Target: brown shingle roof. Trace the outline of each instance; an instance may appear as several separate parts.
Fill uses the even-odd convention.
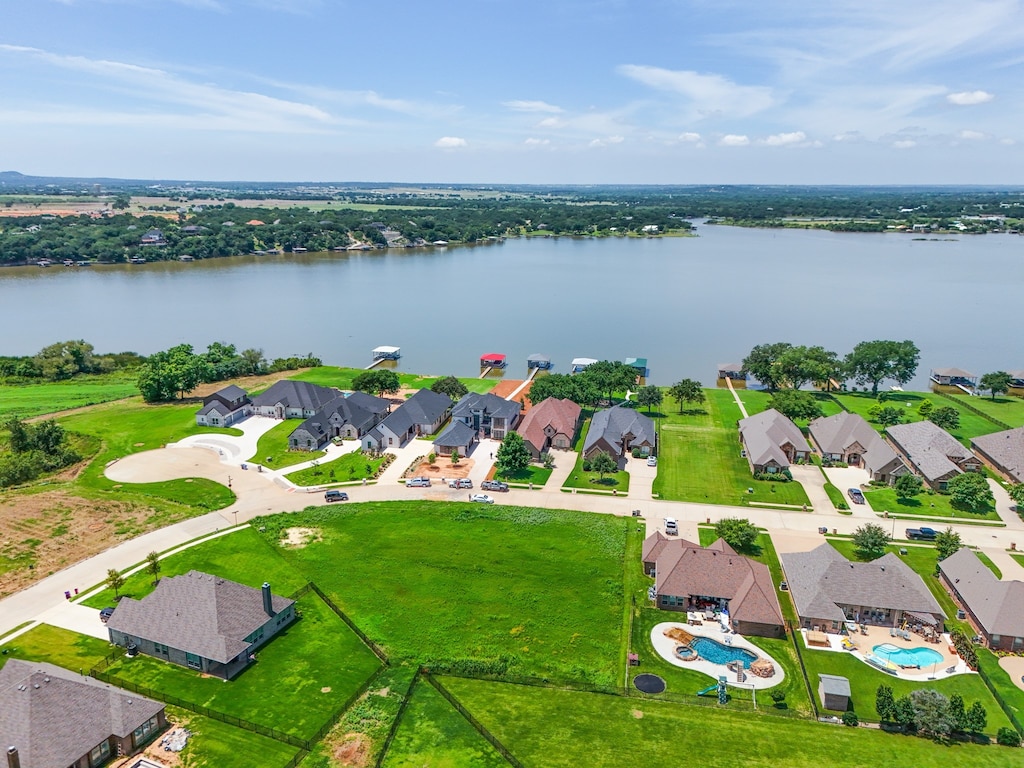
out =
[[[989,568],[984,565],[973,551],[963,548],[939,563],[942,573],[955,589],[988,634],[1024,637],[1024,581],[1000,581]]]
[[[123,738],[164,709],[163,704],[50,664],[10,659],[0,671],[0,744],[5,751],[10,745],[19,749],[22,768],[48,768],[69,766],[111,735]]]
[[[572,439],[581,414],[581,407],[569,399],[548,398],[529,410],[521,422],[517,429],[521,436],[538,451],[543,450],[547,442],[544,429],[550,425],[557,433],[565,433]]]

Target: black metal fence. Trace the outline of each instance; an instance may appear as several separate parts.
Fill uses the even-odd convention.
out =
[[[385,666],[389,666],[390,662],[389,658],[382,648],[372,640],[323,592],[319,588],[315,583],[310,582],[303,588],[306,592],[311,591],[315,593],[360,639],[378,658]]]
[[[988,688],[996,701],[1020,736],[1024,736],[1024,728],[1021,721],[1017,715],[1005,702],[985,669],[983,664],[979,663],[976,670],[981,678]]]
[[[963,397],[956,397],[944,392],[937,392],[938,395],[947,399],[956,404],[957,408],[963,408],[978,416],[983,418],[1005,430],[1013,429],[1010,425],[984,412],[972,405]]]
[[[404,715],[406,709],[421,675],[418,671],[412,678],[406,692],[403,697],[395,717],[392,722],[381,749],[375,763],[375,768],[382,768],[387,755]]]
[[[786,630],[792,641],[804,683],[805,690],[808,696],[813,715],[817,719],[820,715],[819,709],[815,700],[815,693],[810,682],[810,678],[804,662],[800,646],[802,638],[802,634],[799,627],[793,625],[787,621],[786,624]]]

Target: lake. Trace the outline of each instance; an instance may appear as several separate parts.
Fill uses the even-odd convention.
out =
[[[763,230],[700,225],[698,237],[631,239],[520,238],[469,247],[237,257],[199,262],[64,268],[21,267],[0,269],[0,327],[7,328],[0,354],[26,356],[55,341],[84,338],[102,352],[131,350],[146,354],[187,341],[200,350],[214,340],[263,349],[268,358],[312,352],[331,365],[364,366],[376,345],[401,345],[400,369],[431,374],[477,375],[480,354],[497,351],[509,357],[508,377],[524,377],[529,353],[550,354],[557,372],[567,372],[571,358],[648,357],[652,383],[667,385],[685,376],[713,384],[718,362],[739,362],[754,344],[776,341],[821,345],[844,354],[858,341],[880,338],[913,339],[922,350],[920,373],[911,386],[923,388],[931,367],[960,367],[977,373],[1024,368],[1019,312],[1024,281],[1024,238],[1010,235],[967,236],[921,241],[909,235],[833,233],[804,230]]]

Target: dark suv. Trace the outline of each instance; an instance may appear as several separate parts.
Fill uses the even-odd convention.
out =
[[[337,490],[327,490],[325,493],[325,500],[329,502],[349,501],[349,498],[347,493]]]
[[[509,487],[506,483],[494,480],[486,480],[481,483],[481,489],[486,490],[504,492],[508,492]]]

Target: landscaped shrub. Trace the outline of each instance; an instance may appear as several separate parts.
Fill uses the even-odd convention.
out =
[[[1015,730],[1009,727],[1003,726],[997,731],[997,743],[1001,745],[1013,747],[1020,747],[1021,743],[1021,737]]]
[[[633,458],[641,458],[642,456],[641,449],[637,447],[634,447],[631,452]]]
[[[582,467],[583,471],[591,471],[591,462],[589,458],[584,458],[582,462]]]
[[[842,722],[845,726],[852,727],[857,727],[859,724],[859,719],[856,713],[852,711],[845,711],[842,716]]]
[[[788,470],[784,472],[772,473],[764,472],[754,474],[754,479],[772,482],[789,482],[792,478],[791,474],[788,474]]]
[[[970,669],[977,670],[978,664],[976,653],[973,644],[967,636],[960,630],[954,630],[951,634],[951,638],[959,656],[963,659]]]

